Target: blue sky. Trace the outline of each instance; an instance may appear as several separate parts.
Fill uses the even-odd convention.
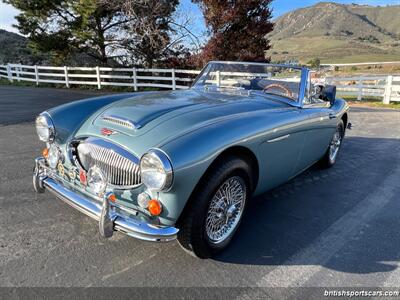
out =
[[[181,0],[181,2],[179,10],[188,13],[191,17],[193,22],[192,26],[194,33],[200,36],[206,32],[206,28],[202,14],[198,6],[192,3],[191,0]],[[300,8],[310,6],[322,1],[314,0],[303,0],[299,1],[293,0],[275,0],[272,2],[273,14],[274,18],[278,17],[290,11]],[[372,5],[375,6],[400,5],[400,0],[336,0],[332,0],[328,2],[333,2],[345,4],[351,4],[351,3]],[[200,39],[204,41],[205,35]]]
[[[196,34],[199,34],[205,31],[204,21],[199,8],[189,0],[181,0],[181,4],[179,10],[183,12],[183,14],[190,14],[193,23],[192,27]],[[299,1],[293,0],[276,0],[272,3],[275,18],[291,10],[312,5],[321,1],[309,0],[303,0]],[[18,11],[11,6],[5,4],[0,1],[0,28],[16,32],[16,31],[12,26],[15,22],[14,16],[18,14]],[[349,4],[351,3],[375,5],[400,5],[400,0],[334,0],[330,2],[345,3]]]

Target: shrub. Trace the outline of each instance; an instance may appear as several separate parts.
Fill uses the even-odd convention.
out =
[[[319,68],[321,63],[320,59],[319,58],[315,58],[311,60],[307,63],[311,68]]]

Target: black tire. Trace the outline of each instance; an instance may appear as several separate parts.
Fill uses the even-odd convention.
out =
[[[341,147],[345,133],[345,129],[343,120],[340,120],[340,121],[337,126],[337,131],[336,129],[335,133],[338,132],[340,136],[340,144],[337,152],[335,156],[332,158],[330,150],[332,143],[334,139],[333,135],[332,140],[329,145],[327,150],[324,155],[318,163],[320,167],[324,168],[328,168],[332,167],[336,163],[338,155],[339,155]]]
[[[195,190],[180,222],[180,230],[178,234],[178,240],[183,249],[191,254],[201,258],[209,258],[226,248],[235,234],[242,218],[251,193],[250,186],[250,179],[251,170],[248,164],[240,158],[234,157],[229,157],[217,163],[208,171]],[[211,240],[206,231],[206,221],[209,208],[212,200],[214,196],[219,189],[226,181],[233,179],[240,183],[244,191],[244,202],[238,222],[232,232],[221,242],[216,243]]]

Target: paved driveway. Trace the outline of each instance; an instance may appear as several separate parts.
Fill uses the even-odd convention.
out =
[[[49,89],[0,87],[0,125],[0,131],[0,286],[96,286],[221,287],[350,286],[400,286],[400,280],[400,111],[354,108],[349,116],[355,128],[348,132],[338,163],[334,168],[324,171],[312,168],[285,185],[252,200],[237,236],[229,248],[214,259],[200,260],[185,254],[177,243],[155,244],[139,241],[117,233],[109,241],[99,237],[96,223],[47,193],[40,195],[34,193],[31,182],[31,173],[34,157],[38,156],[43,145],[37,140],[32,120],[39,111],[63,102],[89,96],[88,93]],[[251,296],[251,290],[243,296]]]

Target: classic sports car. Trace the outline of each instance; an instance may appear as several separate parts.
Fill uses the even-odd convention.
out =
[[[247,204],[253,195],[260,194],[285,182],[317,162],[328,168],[335,165],[348,122],[348,106],[344,100],[335,99],[336,90],[334,86],[313,86],[309,70],[301,67],[255,63],[223,62],[210,62],[199,75],[190,89],[183,91],[148,92],[103,96],[74,102],[53,108],[39,115],[36,120],[36,129],[40,140],[46,143],[42,156],[36,159],[33,180],[34,187],[39,194],[48,190],[75,208],[98,221],[100,234],[109,238],[116,230],[136,238],[149,241],[171,241],[177,239],[184,249],[202,258],[210,257],[228,245],[238,228]]]

